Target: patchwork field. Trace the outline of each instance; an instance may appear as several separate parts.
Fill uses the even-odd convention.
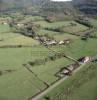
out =
[[[7,25],[0,24],[0,47],[5,46],[19,45],[28,46],[28,47],[6,48],[0,48],[0,100],[26,100],[47,88],[47,86],[51,86],[52,84],[58,80],[58,77],[54,75],[58,72],[64,67],[73,63],[71,60],[64,57],[58,58],[58,57],[54,60],[52,60],[52,54],[53,55],[59,52],[67,55],[76,59],[77,59],[84,56],[92,56],[97,54],[97,39],[92,38],[88,38],[88,40],[86,41],[81,40],[81,37],[70,34],[71,33],[85,30],[88,28],[85,26],[77,23],[73,21],[60,21],[52,23],[46,22],[43,17],[38,16],[30,17],[32,16],[27,16],[26,15],[25,20],[21,20],[21,22],[26,21],[28,22],[29,20],[41,26],[41,27],[37,32],[38,35],[47,35],[54,38],[55,40],[60,41],[66,39],[71,39],[72,41],[73,42],[68,45],[60,45],[50,46],[50,50],[44,46],[39,44],[39,41],[36,40],[26,36],[22,35],[19,33],[14,33],[12,32],[10,27]],[[81,77],[87,77],[88,79],[88,75],[94,74],[92,73],[97,71],[91,70],[90,71],[87,75],[81,74],[85,71],[86,71],[88,67],[92,66],[96,67],[96,63],[93,63],[86,66],[85,65],[85,69],[83,69],[79,72],[73,76],[72,76],[60,86],[55,89],[46,95],[48,96],[49,95],[52,99],[50,100],[69,100],[64,97],[64,92],[63,94],[64,89],[70,86],[70,90],[72,88],[71,83],[77,84],[76,81],[78,82],[79,81]],[[93,84],[93,88],[96,88],[96,85],[94,84],[97,80],[95,80],[96,78],[96,74],[94,79],[93,77],[93,83],[89,81],[84,85],[80,87],[81,92],[83,89],[87,92],[88,91],[84,89],[85,86],[89,86]],[[56,32],[51,30],[47,30],[44,28],[59,28],[61,27],[65,27],[66,32]],[[47,58],[51,59],[46,62],[39,65],[35,65],[33,66],[28,63],[30,62],[36,61],[37,64],[40,59],[40,61],[44,59],[45,59]],[[76,99],[73,100],[80,100],[81,99],[77,99],[79,97],[74,93],[78,90],[76,88],[73,92],[73,94],[70,94],[71,96],[70,100],[74,99],[71,98],[76,98]],[[61,94],[57,91],[59,91],[59,89],[62,94],[62,96],[56,97],[56,95]],[[76,23],[76,26],[71,26],[71,23]],[[93,91],[92,88],[89,88],[90,91]],[[84,95],[79,93],[78,91],[79,96]],[[84,79],[80,81],[83,83]],[[92,99],[90,100],[96,100],[91,97]],[[83,99],[85,100],[89,100],[90,99]],[[45,100],[47,99],[41,98]],[[52,52],[55,51],[57,52]]]

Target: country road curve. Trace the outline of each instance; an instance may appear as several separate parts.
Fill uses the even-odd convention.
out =
[[[41,93],[35,97],[30,100],[38,100],[42,97],[48,93],[52,90],[63,82],[68,78],[71,76],[65,76],[65,77],[61,79],[51,86]],[[80,67],[77,68],[73,73],[73,74],[77,72],[87,64],[88,63],[83,63],[85,64],[81,64]]]

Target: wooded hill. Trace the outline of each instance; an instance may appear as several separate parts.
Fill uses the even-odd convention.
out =
[[[80,11],[85,13],[86,14],[91,15],[95,15],[97,12],[97,0],[74,0],[71,2],[53,2],[49,0],[0,0],[0,11],[13,10],[21,9],[22,7],[22,9],[26,8],[27,9],[33,7],[35,11],[36,8],[39,12],[39,13],[43,12],[41,13],[46,14],[53,12],[54,13],[60,13],[58,12],[65,14],[65,15],[68,14],[74,15]]]
[[[97,0],[73,0],[73,2],[74,6],[75,6],[81,11],[88,15],[97,15]]]

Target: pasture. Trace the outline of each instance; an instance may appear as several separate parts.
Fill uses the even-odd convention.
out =
[[[96,100],[97,98],[96,94],[97,88],[97,66],[96,68],[97,64],[97,63],[89,63],[88,65],[84,66],[84,68],[79,71],[75,74],[74,74],[62,83],[59,86],[52,90],[53,91],[47,94],[47,95],[40,99],[41,100],[45,100],[46,98],[50,98],[52,100],[82,100],[83,97],[83,100]]]
[[[13,100],[26,100],[33,95],[34,95],[39,92],[46,88],[46,86],[43,82],[43,81],[50,85],[52,83],[58,79],[55,75],[57,71],[59,71],[63,66],[68,64],[72,62],[64,58],[56,60],[57,61],[52,61],[48,62],[44,65],[32,67],[33,66],[30,66],[31,70],[36,74],[37,74],[38,78],[23,66],[25,64],[30,61],[33,61],[37,59],[43,59],[49,56],[49,54],[53,54],[54,53],[44,47],[39,45],[37,41],[32,39],[28,37],[22,36],[24,35],[8,32],[10,31],[9,26],[1,25],[2,28],[0,28],[0,39],[1,37],[2,41],[0,41],[0,46],[9,45],[26,45],[31,46],[33,47],[23,48],[1,48],[0,51],[0,88],[1,89],[0,94],[0,99],[8,100],[12,99]],[[7,30],[4,30],[5,29]]]
[[[27,21],[28,22],[29,20],[41,26],[41,28],[37,32],[39,35],[47,35],[52,37],[58,41],[66,39],[72,39],[72,43],[70,45],[56,45],[56,46],[50,46],[50,49],[52,49],[52,50],[50,50],[39,44],[39,42],[36,40],[29,37],[20,34],[20,33],[12,33],[10,27],[7,25],[0,24],[0,46],[9,46],[9,45],[23,45],[23,46],[29,46],[25,48],[24,47],[21,47],[21,48],[0,48],[0,100],[27,100],[30,97],[40,92],[43,90],[48,87],[46,85],[51,85],[58,80],[58,77],[55,76],[56,73],[60,71],[60,69],[74,62],[64,57],[62,57],[55,60],[50,60],[47,62],[40,65],[35,65],[35,66],[28,65],[29,60],[31,62],[31,61],[39,60],[47,58],[50,56],[54,55],[55,52],[53,52],[53,50],[57,52],[64,53],[67,55],[77,59],[83,56],[91,56],[91,55],[96,55],[97,52],[97,40],[96,39],[91,39],[89,38],[87,41],[81,40],[81,37],[76,36],[69,33],[73,33],[73,29],[75,32],[86,30],[87,28],[86,26],[79,24],[73,21],[58,21],[59,22],[49,23],[44,20],[42,17],[39,16],[34,16],[33,18],[32,16],[27,16],[24,18],[25,20],[23,20],[20,22]],[[79,80],[79,76],[82,75],[80,71],[79,73],[76,74],[76,75],[71,77],[68,81],[64,82],[64,84],[66,84],[66,86],[64,86],[64,88],[59,86],[56,90],[53,90],[54,92],[53,93],[51,92],[49,95],[52,96],[53,98],[56,98],[56,97],[53,97],[54,95],[58,93],[58,91],[63,92],[63,90],[70,82],[74,82],[70,80],[73,80],[73,78],[72,77],[77,77],[78,76],[78,80]],[[69,29],[66,29],[67,30],[67,32],[56,32],[51,30],[47,30],[45,28],[60,28],[60,27],[64,27]],[[76,25],[74,29],[74,26],[71,26],[71,23],[76,23]],[[61,96],[60,99],[54,99],[54,100],[61,100]],[[24,65],[27,64],[28,69]],[[62,91],[61,91],[61,88],[63,88]],[[85,67],[88,68],[88,66]],[[63,83],[62,83],[62,86],[63,86]],[[92,84],[92,83],[89,83],[89,84]],[[63,95],[62,97],[64,97]],[[70,100],[72,100],[71,98]],[[81,76],[84,77],[84,76]],[[96,87],[96,86],[93,86]]]
[[[26,45],[31,46],[40,44],[38,42],[28,37],[24,36],[19,33],[12,33],[10,27],[7,25],[0,25],[0,38],[1,42],[0,40],[0,46],[9,45]]]
[[[32,48],[12,48],[4,49],[0,49],[0,71],[2,74],[0,76],[0,90],[1,88],[0,95],[0,99],[3,100],[3,99],[4,96],[5,97],[4,100],[6,100],[7,97],[7,99],[7,100],[11,100],[9,99],[18,100],[16,99],[21,100],[27,100],[30,96],[34,95],[39,92],[46,87],[43,83],[44,82],[42,82],[38,79],[24,67],[23,64],[27,63],[29,61],[41,58],[41,59],[47,56],[49,52],[44,48],[43,50],[43,47],[36,47]],[[5,70],[12,70],[12,72],[6,73],[2,73],[3,71],[7,71]],[[43,51],[40,50],[42,49]]]

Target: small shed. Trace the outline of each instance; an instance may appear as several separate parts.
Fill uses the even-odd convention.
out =
[[[65,69],[62,71],[62,74],[67,75],[71,75],[71,72],[69,70]]]
[[[82,63],[86,63],[90,61],[91,61],[91,57],[87,56],[85,57],[83,57],[78,60],[78,61]]]
[[[55,40],[50,40],[52,41],[47,41],[46,44],[49,45],[56,45],[57,43],[57,41]]]
[[[64,41],[59,41],[59,45],[63,45],[64,43]]]

